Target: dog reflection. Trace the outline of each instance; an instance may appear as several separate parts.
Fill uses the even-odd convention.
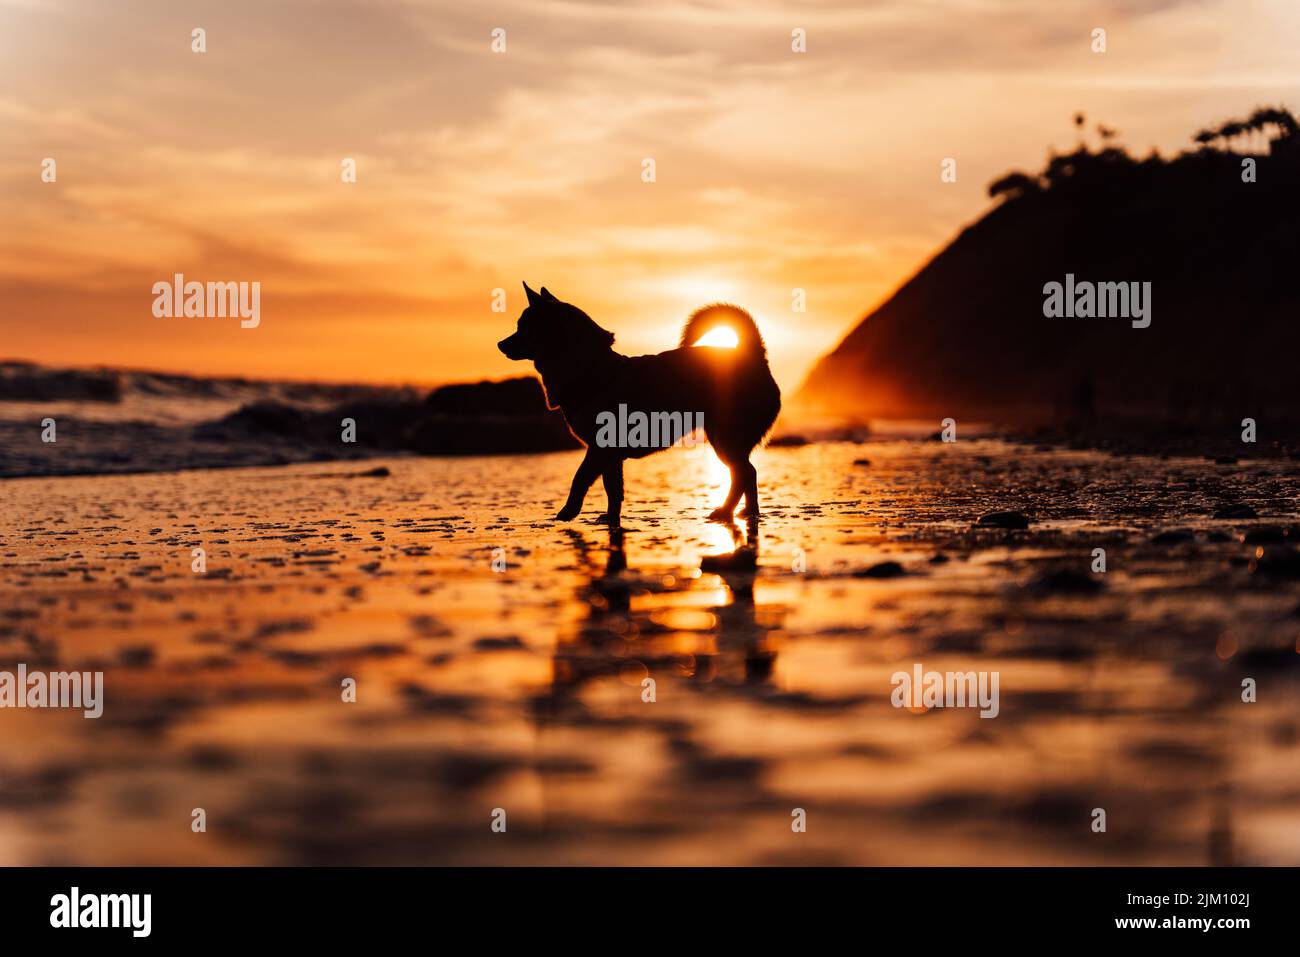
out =
[[[769,634],[780,626],[780,610],[755,606],[753,585],[758,566],[757,538],[748,542],[735,523],[729,525],[734,551],[701,559],[702,578],[677,579],[674,575],[649,576],[629,571],[623,531],[610,529],[608,549],[593,544],[579,531],[566,529],[577,554],[578,563],[590,576],[577,593],[589,611],[570,638],[560,640],[553,658],[551,688],[535,702],[542,718],[578,717],[580,692],[592,679],[613,677],[638,685],[643,677],[661,678],[672,676],[693,684],[743,690],[770,684],[776,655]],[[687,606],[671,602],[672,596],[685,594],[708,583],[708,573],[716,574],[726,588],[723,602],[701,608],[712,616],[713,624],[702,630],[669,628],[654,613]],[[695,640],[690,651],[681,650],[681,636]]]

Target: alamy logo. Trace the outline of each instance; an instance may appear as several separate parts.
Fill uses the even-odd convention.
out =
[[[20,662],[16,672],[0,671],[0,708],[81,708],[85,718],[99,718],[103,710],[103,672],[52,672],[28,671],[26,664]]]
[[[155,297],[152,309],[154,317],[185,317],[210,318],[241,317],[241,328],[256,328],[260,323],[260,282],[211,282],[185,281],[183,274],[176,273],[171,283],[160,281],[153,284],[152,291]]]
[[[980,707],[980,718],[995,718],[1000,711],[999,696],[999,672],[925,672],[921,663],[915,663],[912,673],[901,671],[895,672],[890,679],[894,689],[891,695],[891,702],[895,708],[925,708]]]
[[[1130,318],[1132,328],[1147,328],[1151,323],[1151,282],[1106,282],[1076,281],[1073,273],[1067,273],[1064,284],[1055,281],[1046,283],[1043,288],[1044,299],[1043,314],[1049,318]]]
[[[151,930],[151,894],[81,894],[78,887],[73,886],[68,894],[56,894],[51,899],[50,926],[56,928],[131,928],[134,937],[149,937]]]
[[[596,416],[597,429],[596,444],[602,448],[662,448],[681,443],[683,447],[692,448],[696,443],[695,435],[704,425],[702,412],[658,412],[628,411],[626,404],[619,404],[617,413],[605,410]]]

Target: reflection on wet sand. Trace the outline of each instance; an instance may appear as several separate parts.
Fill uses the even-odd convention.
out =
[[[588,681],[608,676],[643,687],[645,679],[689,679],[689,684],[727,687],[736,675],[742,675],[741,686],[770,684],[776,651],[767,636],[779,628],[783,613],[779,605],[765,608],[762,622],[754,603],[754,580],[757,573],[758,539],[749,544],[735,523],[726,523],[734,545],[733,551],[702,556],[701,567],[716,571],[722,587],[700,593],[716,603],[677,609],[652,598],[691,591],[698,580],[689,576],[679,583],[673,574],[644,577],[628,569],[624,530],[610,530],[602,568],[592,543],[579,531],[569,529],[580,564],[590,576],[577,591],[578,603],[590,610],[572,636],[559,639],[553,659],[553,678],[550,693],[538,699],[539,714],[557,717]]]
[[[61,712],[0,710],[0,859],[5,863],[469,863],[1234,864],[1300,862],[1300,698],[1297,677],[1300,594],[1294,559],[1300,469],[1285,461],[1241,466],[1027,449],[994,443],[879,443],[765,450],[761,467],[770,504],[760,528],[705,522],[722,491],[708,458],[670,453],[637,465],[645,499],[625,509],[625,530],[549,520],[572,472],[572,456],[387,461],[391,475],[351,476],[336,465],[9,482],[0,529],[0,668],[104,669],[105,716],[92,722]],[[895,709],[889,676],[918,663],[936,671],[998,670],[1002,710],[990,721],[967,709]],[[1032,518],[1026,531],[977,525],[980,515],[1016,508]],[[208,573],[191,571],[193,548],[206,549]],[[792,809],[807,811],[807,833],[791,831]],[[208,832],[191,832],[191,813],[205,808]],[[1095,549],[1106,549],[1107,572],[1089,571]],[[489,828],[495,808],[509,817],[504,835]],[[341,682],[356,680],[356,703],[342,701]],[[1244,679],[1257,682],[1257,702],[1242,702]],[[1106,833],[1091,829],[1096,808],[1106,810]]]

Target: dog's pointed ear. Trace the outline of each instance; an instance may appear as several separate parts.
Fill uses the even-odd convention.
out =
[[[529,306],[535,305],[542,297],[536,292],[530,288],[525,281],[523,284],[526,293]]]
[[[558,301],[554,295],[545,287],[542,287],[541,292],[541,298],[546,299],[553,301]]]

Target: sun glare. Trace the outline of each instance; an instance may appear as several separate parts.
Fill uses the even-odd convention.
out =
[[[738,336],[734,330],[725,326],[718,326],[700,338],[694,345],[699,346],[708,346],[728,348],[736,348],[738,344]]]
[[[712,487],[724,488],[728,487],[731,477],[729,467],[709,448],[705,461],[706,476],[705,481]]]

